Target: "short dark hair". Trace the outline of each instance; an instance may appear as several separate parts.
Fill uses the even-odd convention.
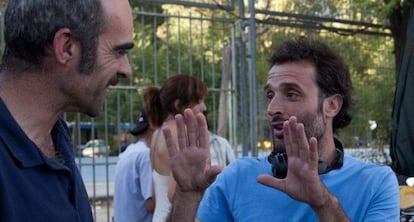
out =
[[[335,132],[339,129],[347,126],[351,122],[352,116],[350,112],[354,104],[352,97],[353,88],[348,67],[340,56],[326,44],[316,39],[301,36],[291,38],[285,41],[281,44],[274,47],[268,60],[270,67],[286,63],[301,61],[306,61],[314,65],[316,72],[316,82],[319,88],[319,92],[320,96],[330,96],[336,94],[343,96],[343,103],[340,111],[333,121],[333,131]]]
[[[55,33],[62,28],[69,28],[80,42],[82,49],[82,56],[79,68],[80,72],[87,73],[91,72],[95,64],[98,36],[105,23],[101,0],[18,0],[16,1],[9,1],[5,14],[4,21],[4,27],[5,49],[3,56],[3,64],[6,64],[9,57],[11,56],[32,65],[40,65],[47,54],[47,48],[51,46]]]

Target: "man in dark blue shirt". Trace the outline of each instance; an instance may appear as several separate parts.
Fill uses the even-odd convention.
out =
[[[52,136],[55,143],[55,152],[58,153],[56,160],[49,158],[42,154],[34,143],[25,134],[15,121],[5,106],[2,100],[0,99],[0,175],[0,199],[1,203],[0,210],[0,221],[91,221],[92,216],[87,194],[80,175],[76,167],[71,150],[71,139],[64,121],[60,119],[55,125],[52,130]]]
[[[131,68],[126,54],[133,46],[133,25],[131,9],[127,0],[68,0],[56,1],[36,0],[9,1],[4,18],[4,32],[5,46],[0,73],[0,221],[46,221],[71,222],[80,221],[84,222],[93,221],[89,200],[83,182],[73,159],[71,138],[66,124],[61,117],[64,112],[81,112],[93,117],[98,115],[102,108],[105,100],[109,95],[109,86],[117,83],[119,78],[128,78],[131,74]]]

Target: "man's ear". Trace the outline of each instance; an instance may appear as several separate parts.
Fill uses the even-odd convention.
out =
[[[338,114],[341,109],[343,102],[343,98],[342,96],[338,94],[334,94],[324,99],[323,106],[324,112],[327,117],[329,117],[333,118]]]
[[[57,62],[63,65],[65,65],[72,59],[74,51],[73,47],[75,46],[75,39],[73,34],[71,30],[67,28],[62,28],[56,32],[53,41],[53,53],[55,58]]]

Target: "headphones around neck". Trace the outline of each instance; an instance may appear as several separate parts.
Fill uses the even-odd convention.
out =
[[[274,177],[281,179],[285,178],[287,174],[288,166],[288,158],[286,153],[284,152],[273,152],[268,156],[268,160],[272,165],[272,173]],[[324,174],[334,169],[338,169],[342,167],[344,158],[344,153],[342,145],[335,137],[335,145],[340,148],[336,148],[336,156],[332,163],[330,164],[325,163],[327,162],[321,161],[319,159],[318,170],[318,174]]]

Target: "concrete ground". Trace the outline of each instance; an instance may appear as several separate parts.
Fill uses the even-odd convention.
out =
[[[113,214],[112,199],[108,201],[104,199],[102,200],[91,201],[91,203],[92,211],[94,215],[95,222],[113,222],[112,218]]]
[[[92,210],[96,222],[112,222],[113,210],[113,205],[112,201],[113,193],[113,182],[105,183],[107,182],[98,182],[94,183],[85,183],[86,188],[89,196]]]

